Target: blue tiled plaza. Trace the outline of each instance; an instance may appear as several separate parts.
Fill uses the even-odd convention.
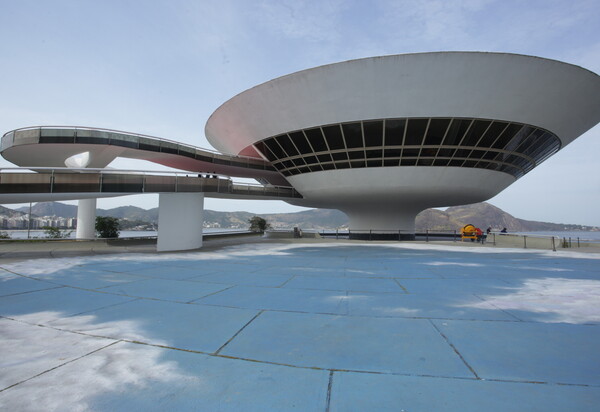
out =
[[[443,246],[413,243],[307,242],[262,242],[210,248],[192,253],[134,253],[56,258],[0,259],[0,409],[18,411],[40,410],[99,411],[128,410],[279,411],[597,411],[600,395],[600,254]]]

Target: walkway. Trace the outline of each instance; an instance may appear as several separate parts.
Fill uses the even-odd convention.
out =
[[[509,249],[471,248],[410,243],[388,244],[349,242],[254,242],[224,246],[216,243],[198,252],[165,254],[127,254],[24,260],[0,259],[0,338],[3,351],[0,367],[0,408],[8,410],[192,410],[223,411],[254,410],[361,411],[369,410],[412,411],[596,411],[600,394],[600,255]]]

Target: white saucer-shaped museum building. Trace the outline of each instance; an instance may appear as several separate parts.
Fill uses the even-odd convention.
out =
[[[212,145],[224,153],[257,156],[269,161],[302,195],[303,199],[290,202],[302,206],[340,209],[350,216],[350,230],[359,231],[414,233],[415,216],[425,208],[469,204],[491,198],[600,121],[600,79],[598,75],[580,67],[553,60],[513,54],[472,52],[440,52],[386,56],[354,60],[305,70],[275,79],[243,92],[226,102],[213,113],[206,124],[205,133]]]

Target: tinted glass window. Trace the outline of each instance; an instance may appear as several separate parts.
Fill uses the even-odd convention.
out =
[[[281,135],[276,138],[276,139],[280,145],[287,154],[289,156],[295,156],[299,155],[299,154],[295,147],[292,143],[290,139],[287,135]]]
[[[523,153],[530,149],[533,146],[539,142],[540,138],[544,135],[544,131],[539,129],[537,129],[529,135],[521,144],[516,150],[518,152]]]
[[[406,134],[405,145],[421,145],[422,143],[426,128],[428,123],[428,119],[410,119],[408,122]]]
[[[327,140],[328,145],[331,150],[344,149],[345,147],[342,137],[341,130],[339,125],[335,125],[331,126],[326,126],[322,128],[323,131]]]
[[[385,157],[397,157],[401,156],[402,150],[403,149],[385,149]]]
[[[307,164],[310,164],[317,163],[317,157],[315,156],[308,156],[304,157],[304,159]]]
[[[451,119],[432,119],[430,122],[425,141],[425,145],[438,145],[442,143],[445,134]]]
[[[361,151],[349,151],[348,154],[349,158],[352,159],[363,159],[365,158],[365,154],[364,150],[359,150]]]
[[[328,162],[332,161],[331,155],[329,154],[322,154],[324,155],[319,155],[317,156],[319,161],[322,162]]]
[[[342,160],[347,160],[348,158],[347,154],[345,152],[341,152],[339,153],[332,153],[331,155],[335,161]]]
[[[402,145],[406,119],[400,120],[385,120],[385,146]]]
[[[445,139],[443,143],[445,145],[458,145],[464,135],[468,129],[471,123],[471,120],[461,119],[453,119],[453,120],[447,133]]]
[[[286,157],[283,151],[277,142],[272,138],[270,139],[265,140],[265,144],[268,148],[275,156],[277,158],[282,158]]]
[[[254,144],[254,147],[263,155],[271,161],[275,160],[276,158],[267,148],[265,144],[262,142],[258,142]]]
[[[364,147],[362,137],[362,129],[360,123],[351,123],[349,124],[343,124],[342,127],[347,148],[351,148]]]
[[[512,151],[516,149],[534,130],[534,128],[527,126],[522,126],[519,130],[504,148],[505,150]]]
[[[381,158],[383,155],[383,150],[379,149],[377,150],[367,150],[366,153],[366,157],[370,159],[375,158]]]
[[[461,146],[475,146],[479,140],[490,124],[491,122],[489,121],[475,120],[462,141]]]
[[[518,133],[523,126],[519,124],[510,124],[501,134],[491,147],[500,149],[506,147],[511,140],[512,140],[516,133]]]
[[[366,147],[373,146],[382,146],[383,142],[383,121],[365,121],[363,123],[364,137]]]
[[[310,129],[305,130],[305,134],[308,140],[314,151],[318,152],[327,151],[328,149],[325,142],[323,135],[320,128],[316,128]]]
[[[312,150],[306,139],[303,132],[294,132],[293,133],[289,133],[289,135],[292,140],[298,149],[302,154],[312,153]]]
[[[490,147],[504,130],[508,124],[505,122],[493,122],[487,131],[478,144],[478,146],[483,147]]]

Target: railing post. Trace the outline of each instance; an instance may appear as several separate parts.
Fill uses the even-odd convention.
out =
[[[577,247],[580,248],[580,239],[581,238],[577,237]]]
[[[427,228],[426,230],[426,242],[430,241],[429,240],[429,237],[428,236],[429,232]]]
[[[552,249],[554,251],[556,251],[555,242],[555,238],[553,235],[551,239]]]
[[[527,248],[526,239],[527,236],[525,235],[523,236],[524,242],[524,248]]]
[[[491,234],[493,235],[493,245],[496,246],[496,235],[495,233]]]
[[[569,239],[569,248],[572,248],[572,241],[570,236]]]
[[[336,227],[336,240],[338,240],[338,230]]]
[[[452,231],[454,232],[453,237],[453,241],[456,242],[456,230]]]
[[[51,174],[50,185],[50,193],[53,193],[54,179],[54,172],[56,171],[52,170]]]
[[[373,240],[372,239],[372,229],[370,229],[369,232],[369,241]]]
[[[401,229],[399,229],[398,232],[398,241],[401,241]]]

